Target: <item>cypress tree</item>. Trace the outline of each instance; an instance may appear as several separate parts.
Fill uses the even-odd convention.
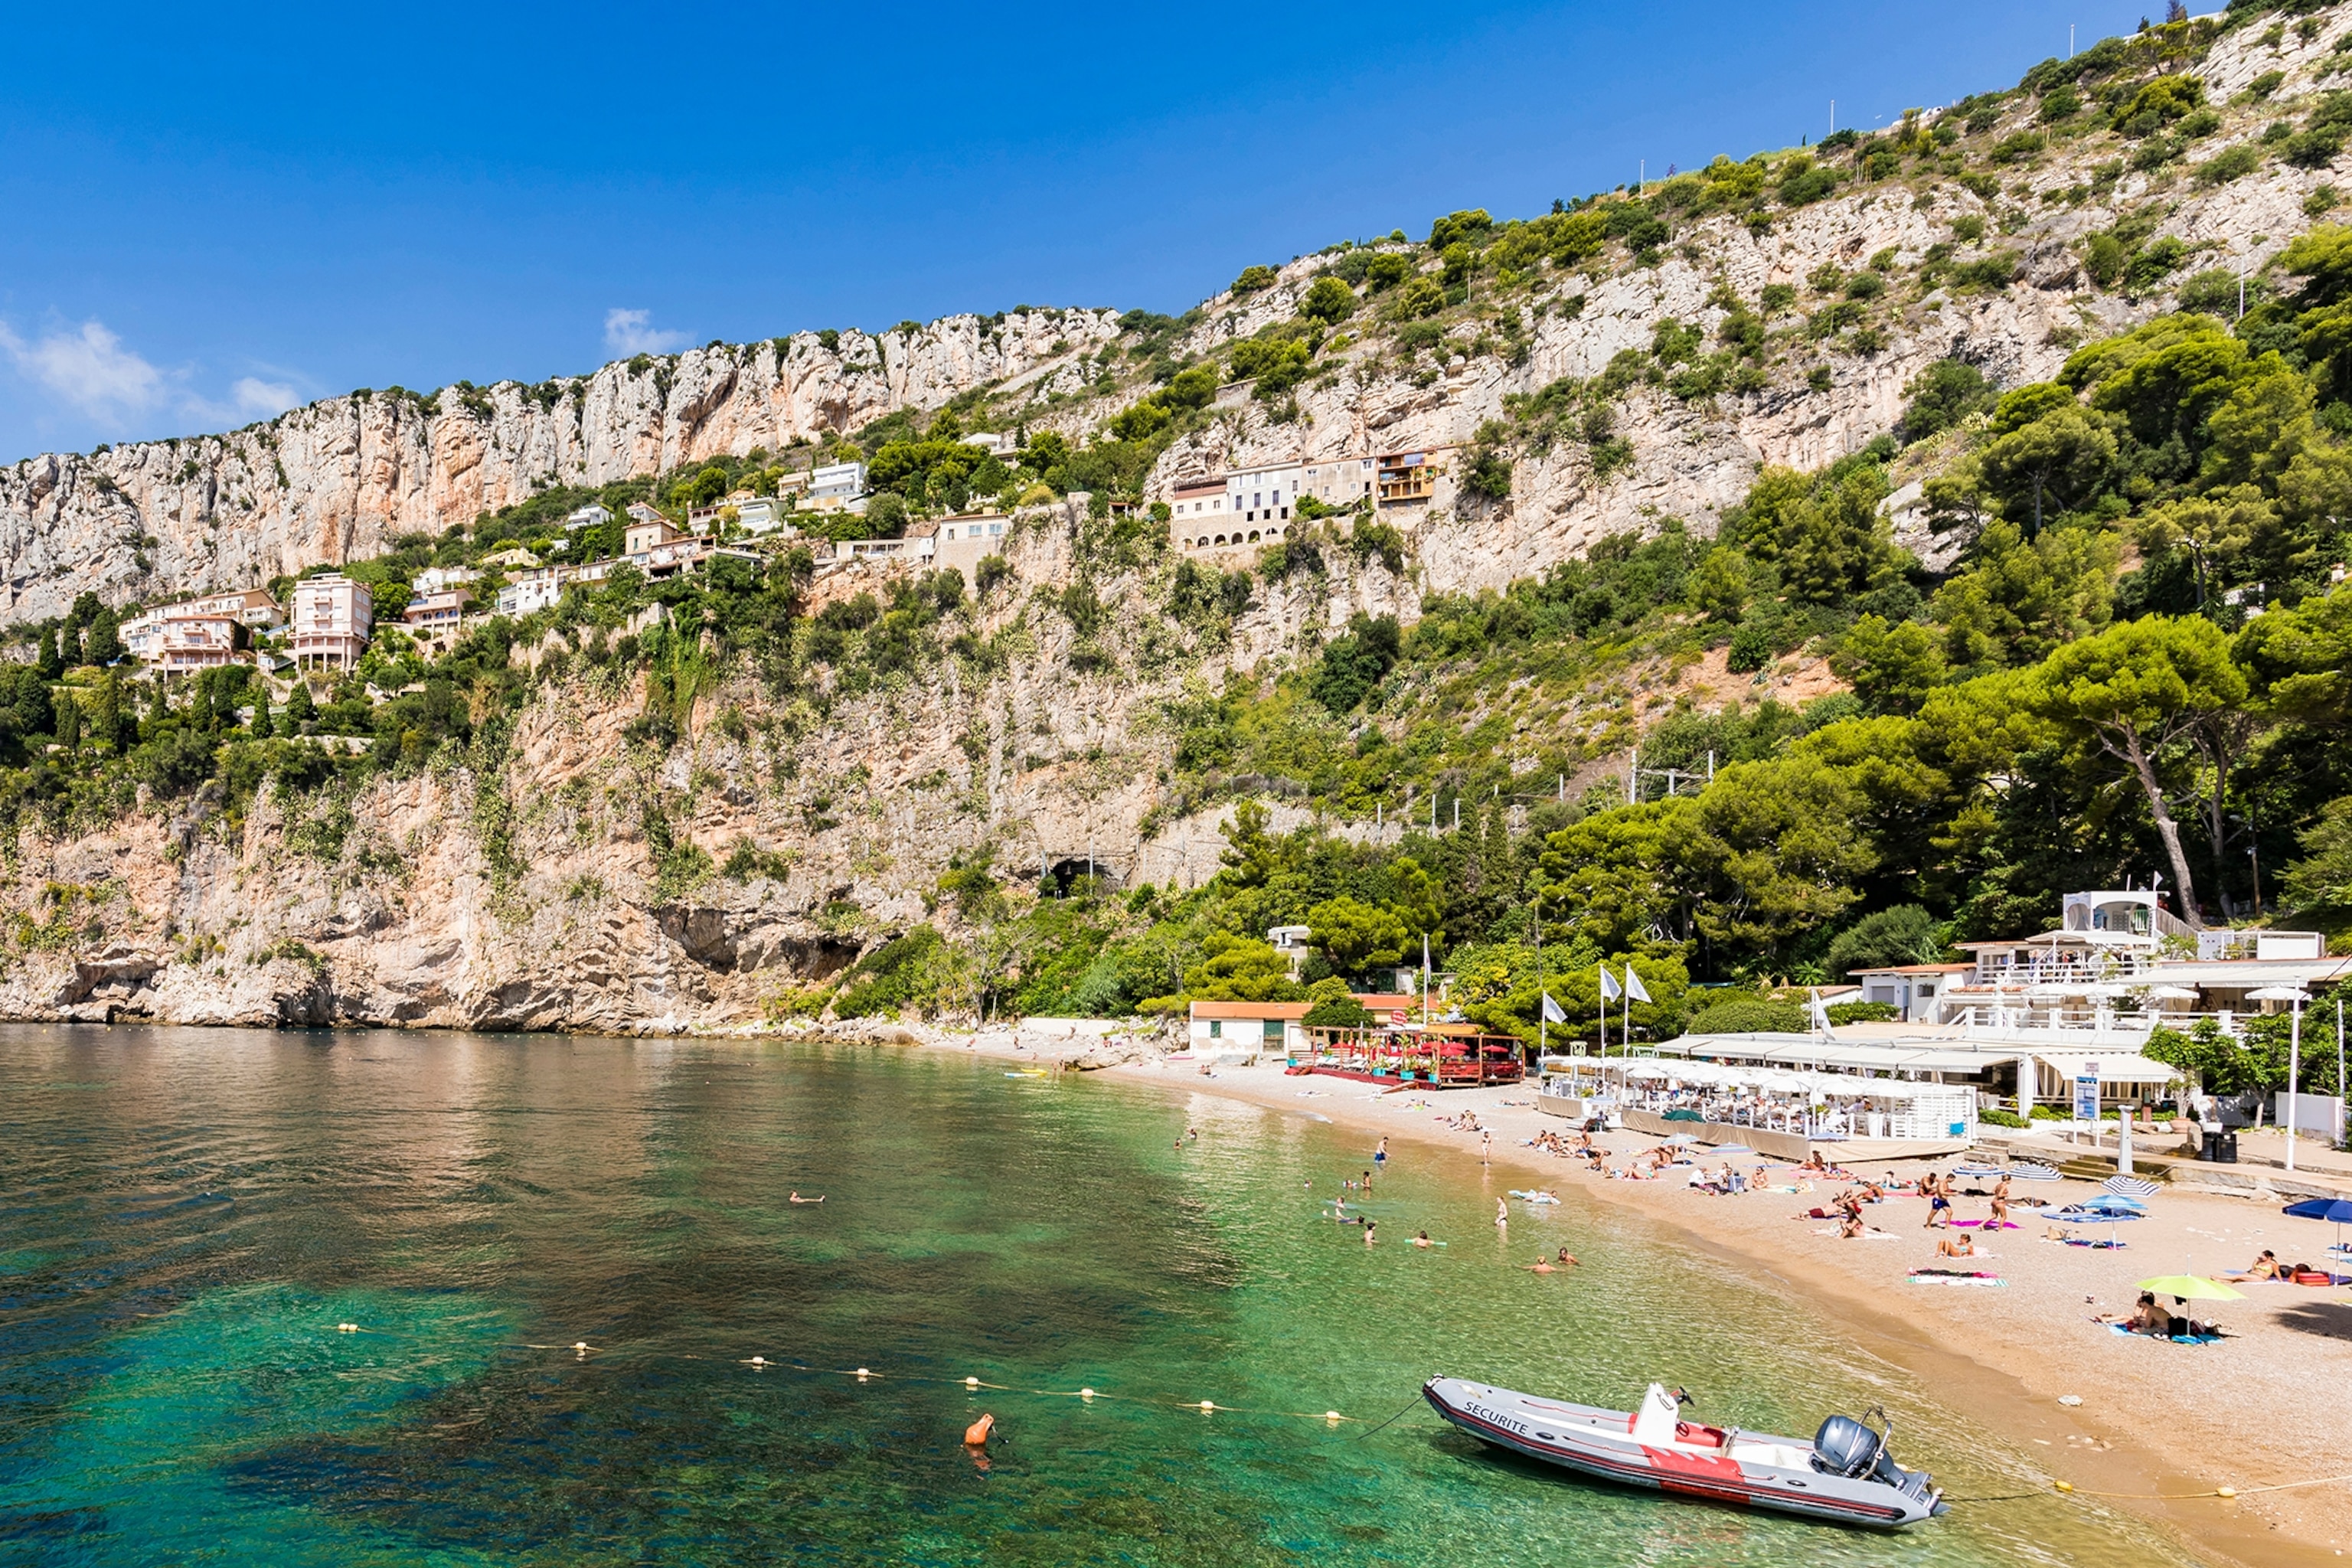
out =
[[[61,676],[65,667],[59,649],[58,638],[55,627],[42,632],[37,666],[43,679],[53,680]]]
[[[110,665],[124,656],[125,650],[119,635],[119,619],[111,609],[101,608],[90,621],[87,641],[87,654],[90,662],[103,666]]]

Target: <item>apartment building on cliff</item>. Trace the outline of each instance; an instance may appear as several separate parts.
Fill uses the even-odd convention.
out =
[[[265,588],[213,595],[145,611],[123,621],[119,631],[125,648],[142,663],[169,673],[205,668],[232,661],[240,626],[249,634],[271,632],[285,621],[284,609]]]
[[[299,668],[352,669],[365,651],[373,628],[373,597],[367,585],[331,571],[297,583],[290,650]]]
[[[1417,452],[1381,458],[1364,457],[1301,459],[1245,468],[1180,482],[1171,494],[1171,538],[1180,551],[1190,552],[1255,545],[1286,539],[1297,524],[1299,503],[1309,497],[1335,512],[1369,501],[1386,503],[1380,478],[1391,461],[1410,458],[1416,468],[1428,463],[1430,453]]]

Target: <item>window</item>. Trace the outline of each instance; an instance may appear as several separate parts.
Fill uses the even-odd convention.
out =
[[[1211,1038],[1222,1038],[1222,1021],[1212,1019],[1209,1025],[1209,1034]]]

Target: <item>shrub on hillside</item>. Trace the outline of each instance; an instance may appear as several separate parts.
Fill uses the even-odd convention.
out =
[[[1808,1028],[1804,1006],[1799,1003],[1780,1000],[1751,993],[1742,993],[1706,1003],[1703,1009],[1689,1018],[1685,1028],[1688,1034],[1806,1033]]]

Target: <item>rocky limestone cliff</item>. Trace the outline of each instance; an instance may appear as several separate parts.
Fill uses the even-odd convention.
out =
[[[436,532],[558,484],[595,484],[656,472],[712,454],[779,449],[798,439],[824,440],[898,408],[931,408],[983,384],[1048,394],[1084,386],[1075,359],[1117,332],[1111,311],[1028,311],[991,320],[962,314],[913,331],[844,332],[831,348],[814,334],[614,363],[589,376],[435,395],[357,394],[320,402],[227,435],[129,444],[88,456],[42,456],[0,468],[0,625],[58,616],[84,590],[115,604],[253,585],[318,564],[375,555],[401,533]]]
[[[1310,588],[1275,588],[1236,625],[1233,640],[1138,679],[1154,633],[1141,614],[1119,615],[1107,638],[1120,668],[1093,673],[1072,665],[1072,626],[1033,611],[1025,589],[1058,590],[1077,579],[1077,516],[1058,506],[1024,514],[1008,550],[1019,581],[975,614],[976,630],[1027,629],[1007,668],[971,687],[957,664],[846,702],[799,738],[748,670],[698,702],[692,731],[667,752],[624,733],[645,701],[642,676],[617,686],[597,672],[542,686],[499,755],[444,753],[422,772],[289,798],[267,783],[242,810],[226,810],[215,784],[178,808],[138,810],[104,827],[48,836],[26,819],[0,873],[0,906],[17,912],[14,957],[0,973],[0,1017],[257,1025],[364,1022],[408,1026],[664,1032],[719,1030],[790,1016],[799,989],[835,975],[874,943],[929,917],[954,931],[954,910],[926,905],[951,856],[992,843],[1009,871],[1095,856],[1125,880],[1192,885],[1215,871],[1223,810],[1179,816],[1169,809],[1170,738],[1149,719],[1186,673],[1208,677],[1281,650],[1290,627],[1352,603],[1393,605],[1398,584],[1377,562]],[[861,562],[819,580],[817,603],[884,587],[903,567]],[[709,857],[698,875],[665,877],[656,833]],[[1118,602],[1139,613],[1167,574],[1165,565],[1124,580]],[[725,870],[746,847],[757,853],[750,869]]]

